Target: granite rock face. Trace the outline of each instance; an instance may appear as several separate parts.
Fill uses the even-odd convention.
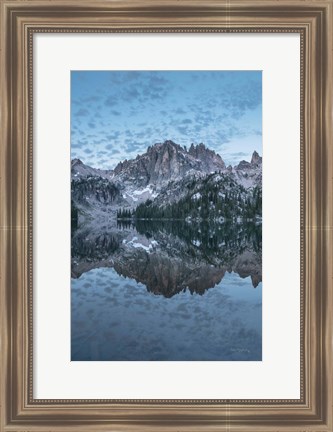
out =
[[[156,186],[160,186],[171,180],[178,180],[193,172],[208,173],[225,169],[225,165],[221,157],[213,151],[208,149],[202,144],[195,146],[192,144],[189,150],[177,144],[170,140],[168,140],[163,143],[158,143],[148,148],[146,153],[137,156],[135,160],[122,162],[117,165],[114,171],[116,176],[125,181],[130,180],[141,186],[147,186],[148,184]]]

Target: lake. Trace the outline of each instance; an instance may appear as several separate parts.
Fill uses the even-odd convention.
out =
[[[190,223],[183,221],[118,221],[118,225],[82,226],[72,232],[71,330],[71,361],[260,361],[262,357],[262,298],[261,225],[249,224],[234,224]]]

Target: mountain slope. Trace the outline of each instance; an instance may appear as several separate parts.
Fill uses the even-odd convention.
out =
[[[198,179],[184,179],[182,182],[172,183],[160,193],[154,201],[149,200],[137,206],[135,213],[135,217],[140,218],[148,218],[202,220],[217,220],[221,221],[233,219],[246,220],[251,220],[261,218],[262,213],[261,204],[262,200],[260,187],[256,186],[250,189],[246,189],[236,181],[230,174],[224,173],[214,173]]]

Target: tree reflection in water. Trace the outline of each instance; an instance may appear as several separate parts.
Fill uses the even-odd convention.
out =
[[[71,339],[71,360],[76,361],[125,361],[150,361],[199,360],[258,361],[262,359],[261,282],[261,226],[253,224],[190,224],[183,221],[147,221],[122,221],[116,226],[81,226],[72,233]]]
[[[184,221],[156,221],[140,220],[134,221],[118,221],[117,227],[113,229],[84,227],[73,232],[72,243],[72,277],[77,278],[83,273],[94,268],[113,267],[119,275],[129,277],[146,285],[148,291],[169,297],[185,289],[202,294],[208,289],[214,287],[223,277],[226,271],[238,273],[241,278],[250,277],[255,288],[262,279],[261,264],[261,225],[251,224],[190,224]]]

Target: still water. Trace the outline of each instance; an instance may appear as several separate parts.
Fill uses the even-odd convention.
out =
[[[72,245],[71,327],[71,361],[203,361],[207,360],[230,361],[260,361],[262,357],[262,294],[261,271],[261,227],[240,225],[231,227],[222,224],[214,226],[210,225],[190,226],[182,222],[167,223],[142,221],[134,226],[130,223],[123,223],[115,227],[83,227],[73,232]]]

